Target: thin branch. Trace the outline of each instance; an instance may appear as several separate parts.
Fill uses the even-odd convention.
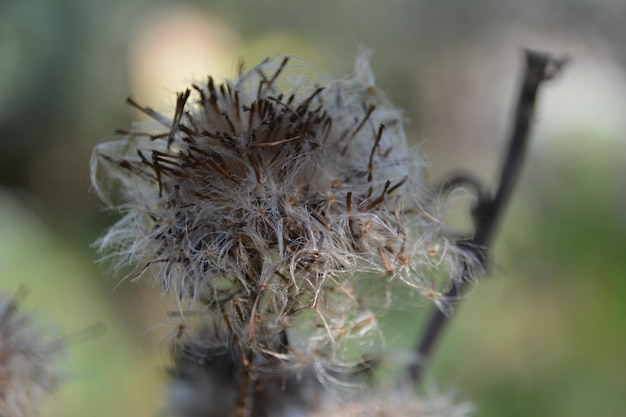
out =
[[[503,210],[512,192],[519,174],[527,150],[530,126],[534,111],[539,88],[543,82],[554,77],[565,63],[565,59],[557,59],[547,54],[525,50],[525,72],[515,111],[515,116],[506,157],[501,171],[497,190],[493,197],[478,191],[478,201],[473,213],[475,232],[473,238],[458,243],[477,258],[482,270],[486,270],[488,248]],[[426,325],[416,348],[417,361],[407,368],[407,377],[412,384],[418,385],[431,358],[434,348],[445,326],[450,321],[451,315],[446,316],[439,310],[435,310]],[[473,268],[465,262],[462,269],[459,284],[452,287],[445,296],[456,300],[465,290]],[[481,190],[477,185],[475,190]]]
[[[253,393],[255,389],[255,379],[251,367],[244,364],[239,374],[238,385],[239,383],[234,413],[235,417],[248,417],[252,414],[253,400]],[[247,362],[251,363],[253,359],[253,355],[248,353]]]

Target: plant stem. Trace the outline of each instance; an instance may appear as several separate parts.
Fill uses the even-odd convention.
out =
[[[240,372],[239,379],[239,387],[235,407],[235,417],[249,417],[253,406],[252,401],[255,382],[251,370],[252,355],[250,353],[247,358],[250,365],[246,366],[245,363]]]
[[[479,191],[477,204],[473,211],[473,218],[475,226],[475,232],[472,238],[458,243],[478,260],[480,269],[486,271],[488,250],[498,221],[516,183],[527,150],[530,126],[534,111],[539,88],[543,82],[554,77],[565,63],[565,59],[557,59],[547,54],[525,50],[525,71],[517,102],[514,121],[505,160],[500,173],[498,187],[494,197]],[[450,320],[451,316],[446,316],[438,309],[433,312],[422,333],[416,348],[417,360],[407,368],[407,378],[414,386],[418,385],[430,360],[437,342],[445,326]],[[450,299],[455,300],[463,293],[470,279],[473,268],[468,263],[464,262],[461,279],[445,295]]]

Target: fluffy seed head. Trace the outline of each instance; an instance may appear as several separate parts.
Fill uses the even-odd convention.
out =
[[[43,395],[53,391],[58,383],[59,377],[58,371],[55,367],[58,361],[58,357],[62,350],[60,339],[48,337],[43,328],[37,328],[33,326],[31,318],[19,311],[20,294],[14,298],[0,297],[0,416],[13,417],[33,417],[39,415],[39,408]]]
[[[181,302],[199,305],[210,317],[209,324],[228,336],[219,343],[232,343],[287,364],[313,361],[323,369],[363,361],[344,346],[368,349],[380,344],[379,332],[371,298],[394,302],[392,288],[403,283],[415,297],[439,303],[458,267],[459,251],[440,234],[439,211],[421,181],[422,156],[407,146],[401,114],[375,86],[366,56],[360,56],[354,77],[318,86],[302,78],[289,76],[288,58],[266,61],[220,86],[211,79],[177,95],[174,113],[168,117],[128,99],[129,103],[150,117],[153,122],[135,125],[123,138],[96,146],[92,159],[92,180],[98,195],[125,215],[96,242],[100,250],[115,258],[117,266],[138,265],[137,279],[150,271],[164,291],[176,295]]]

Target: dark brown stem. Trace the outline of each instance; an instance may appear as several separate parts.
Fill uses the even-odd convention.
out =
[[[235,417],[248,417],[251,415],[253,398],[252,392],[254,392],[255,380],[251,370],[251,366],[245,366],[245,363],[240,372],[239,379],[239,385],[235,407]],[[251,364],[253,359],[252,355],[248,353],[246,360],[247,363]]]
[[[250,417],[253,405],[253,398],[252,393],[254,389],[255,382],[252,373],[252,368],[254,357],[252,352],[240,343],[239,339],[234,331],[227,314],[222,306],[222,313],[224,321],[231,335],[235,346],[241,358],[241,369],[239,370],[237,395],[235,403],[234,417]]]
[[[475,233],[471,239],[460,242],[459,245],[476,257],[483,272],[487,266],[487,253],[498,221],[516,183],[527,148],[530,126],[535,107],[538,91],[542,83],[556,75],[565,62],[565,59],[557,59],[547,54],[525,50],[525,72],[515,111],[515,116],[505,160],[501,171],[497,190],[493,197],[478,190],[478,201],[473,213]],[[407,377],[412,384],[418,385],[431,358],[435,345],[451,316],[446,316],[439,310],[435,310],[426,325],[416,348],[417,359],[407,370]],[[445,295],[450,299],[455,300],[463,293],[470,279],[473,268],[465,262],[461,272],[461,279]],[[476,190],[482,189],[476,185]]]

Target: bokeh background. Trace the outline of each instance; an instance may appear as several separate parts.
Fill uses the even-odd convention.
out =
[[[127,128],[138,115],[123,103],[127,96],[157,108],[169,108],[175,93],[190,81],[214,73],[218,78],[232,75],[240,59],[251,65],[268,55],[287,54],[301,58],[315,72],[342,75],[349,72],[360,46],[374,50],[372,62],[379,84],[406,113],[410,138],[430,154],[432,181],[455,169],[469,170],[490,185],[496,176],[509,124],[521,66],[521,48],[528,47],[571,56],[572,61],[562,76],[542,90],[529,156],[521,182],[499,231],[491,275],[473,289],[444,336],[427,381],[429,386],[476,404],[478,416],[626,416],[626,3],[619,0],[474,0],[405,0],[233,1],[63,0],[0,0],[0,291],[11,294],[22,284],[30,290],[24,307],[37,312],[41,319],[57,323],[58,331],[69,339],[63,366],[65,383],[45,404],[43,416],[154,416],[159,412],[167,357],[167,335],[174,329],[159,305],[160,294],[147,284],[118,283],[97,260],[90,244],[115,219],[91,193],[88,177],[90,151],[96,143],[112,138],[115,128]],[[385,329],[394,352],[412,344],[419,331],[415,318],[426,317],[428,310],[389,313]],[[97,323],[105,324],[105,333],[90,336],[89,327]]]

